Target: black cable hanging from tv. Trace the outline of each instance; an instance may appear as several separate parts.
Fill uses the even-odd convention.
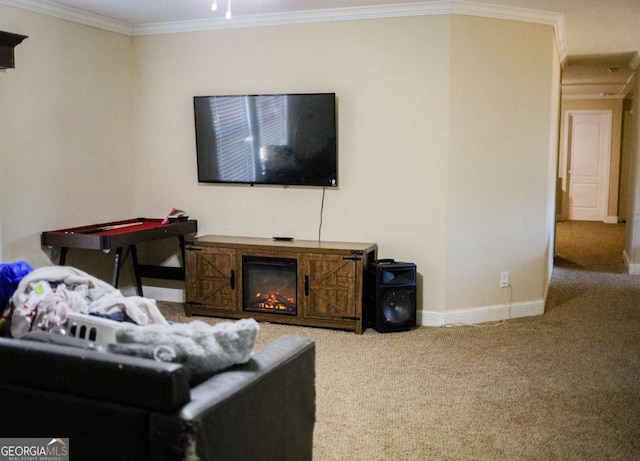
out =
[[[321,232],[323,220],[323,212],[325,195],[326,187],[322,187],[322,195],[320,211],[320,218],[318,232],[318,242],[322,241],[321,240]]]

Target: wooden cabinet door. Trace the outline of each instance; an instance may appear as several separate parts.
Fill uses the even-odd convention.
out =
[[[304,290],[303,288],[304,297],[303,312],[305,317],[309,317],[336,320],[353,320],[356,316],[356,301],[355,297],[356,275],[356,261],[352,258],[346,258],[341,255],[305,254],[302,259],[302,267]]]
[[[237,305],[236,284],[236,250],[232,249],[196,247],[189,247],[186,255],[187,267],[186,272],[187,276],[186,285],[186,303],[197,304],[227,310],[236,310]]]

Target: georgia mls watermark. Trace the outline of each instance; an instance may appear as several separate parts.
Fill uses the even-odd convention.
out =
[[[0,461],[69,461],[69,438],[0,438]]]

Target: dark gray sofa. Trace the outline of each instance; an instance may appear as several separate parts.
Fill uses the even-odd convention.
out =
[[[312,456],[312,441],[315,418],[315,344],[306,337],[284,336],[255,353],[249,363],[224,370],[190,389],[187,373],[181,365],[54,344],[4,338],[0,338],[0,438],[69,438],[70,460],[142,461],[147,460],[310,460]]]

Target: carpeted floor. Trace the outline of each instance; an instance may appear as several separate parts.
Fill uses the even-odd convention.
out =
[[[382,334],[368,328],[363,335],[340,331],[262,323],[257,346],[258,350],[284,333],[310,336],[317,344],[317,421],[314,436],[314,459],[320,460],[640,460],[640,276],[627,275],[622,259],[624,226],[574,222],[558,224],[557,255],[546,311],[542,316],[510,320],[501,324],[446,328],[421,327],[409,332]],[[188,321],[180,304],[159,303],[164,314],[172,321]],[[192,317],[214,323],[223,320],[204,317]]]

